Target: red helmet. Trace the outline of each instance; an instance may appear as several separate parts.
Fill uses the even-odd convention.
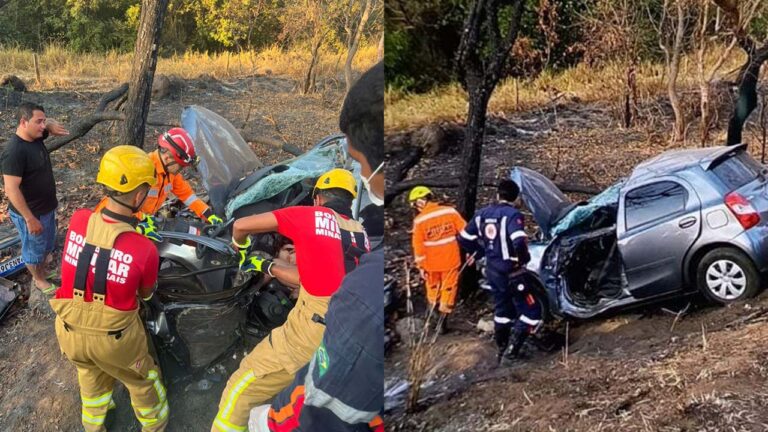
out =
[[[172,128],[158,137],[158,143],[159,147],[165,149],[170,152],[174,159],[181,167],[185,167],[197,163],[197,158],[192,138],[186,130],[182,128]]]

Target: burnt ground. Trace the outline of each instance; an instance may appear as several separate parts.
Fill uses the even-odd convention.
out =
[[[323,93],[302,96],[294,92],[294,80],[277,76],[252,76],[224,82],[208,77],[175,83],[170,95],[152,102],[150,117],[165,122],[178,122],[184,106],[194,104],[205,106],[226,118],[247,136],[286,141],[306,151],[324,136],[337,132],[337,121],[344,90],[328,86]],[[80,401],[75,369],[60,353],[53,329],[53,319],[30,309],[19,302],[0,325],[0,430],[17,431],[80,431]],[[52,153],[59,202],[57,217],[59,228],[58,248],[62,245],[69,217],[78,208],[95,205],[101,197],[99,189],[93,184],[101,155],[112,146],[119,144],[114,137],[115,125],[103,122],[82,138]],[[220,395],[227,378],[243,356],[225,361],[226,372],[206,373],[171,385],[168,392],[171,411],[168,431],[208,431],[216,413]],[[0,148],[15,130],[14,103],[22,99],[42,103],[49,117],[57,119],[67,126],[94,111],[102,95],[119,83],[92,84],[85,80],[75,89],[19,94],[0,92]],[[133,416],[126,390],[118,383],[115,394],[118,407],[110,430],[139,431],[140,426]],[[288,159],[291,155],[262,144],[251,144],[254,150],[266,164]],[[154,149],[157,134],[164,128],[148,126],[144,149]],[[3,195],[0,200],[0,224],[10,224],[6,216],[7,201]],[[13,278],[21,284],[30,284],[29,277],[24,274]]]
[[[766,403],[768,327],[765,322],[768,311],[768,292],[745,303],[722,307],[707,305],[697,296],[582,322],[560,323],[560,331],[568,334],[568,350],[548,354],[531,349],[532,358],[511,367],[495,368],[495,348],[490,334],[475,329],[479,319],[492,320],[492,301],[480,291],[463,297],[451,321],[453,332],[439,337],[431,349],[431,360],[421,392],[419,408],[408,414],[403,407],[404,393],[394,390],[408,378],[409,347],[401,341],[386,360],[386,422],[392,431],[752,431],[768,429]],[[663,151],[681,146],[667,143],[668,129],[656,126],[620,129],[608,104],[561,104],[555,121],[551,108],[508,116],[494,116],[483,150],[481,183],[492,184],[514,164],[536,169],[559,183],[603,189],[630,172],[635,164]],[[411,254],[409,231],[413,216],[401,194],[387,209],[387,275],[405,287],[403,260]],[[406,180],[429,178],[457,179],[461,174],[459,141],[442,145],[443,151],[423,158],[409,172]],[[389,135],[390,167],[396,168],[405,151],[399,149],[416,144],[412,131]],[[411,284],[417,317],[424,311],[423,290],[412,271]],[[753,155],[760,159],[759,127],[744,134]],[[433,188],[445,202],[456,203],[456,188]],[[493,187],[482,187],[477,207],[491,199]],[[443,130],[457,126],[443,123]],[[729,117],[726,109],[720,123]],[[587,197],[570,195],[573,200]]]

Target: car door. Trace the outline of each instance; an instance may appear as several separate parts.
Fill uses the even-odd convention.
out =
[[[697,195],[687,182],[674,177],[662,177],[637,186],[633,186],[622,194],[619,207],[618,234],[618,245],[624,263],[629,289],[633,296],[640,298],[658,295],[681,289],[683,282],[682,268],[684,256],[701,233],[701,204]]]

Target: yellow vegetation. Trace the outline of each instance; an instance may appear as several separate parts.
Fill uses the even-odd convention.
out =
[[[531,80],[520,79],[516,84],[514,79],[507,79],[498,85],[490,101],[489,112],[511,112],[528,109],[549,104],[553,98],[562,93],[569,97],[576,97],[585,102],[620,100],[625,95],[627,64],[612,63],[600,68],[591,68],[581,64],[558,73],[546,72]],[[386,90],[385,128],[389,132],[405,129],[441,120],[464,120],[469,105],[467,95],[458,84],[453,83],[424,94],[410,94],[391,89]],[[639,100],[666,94],[664,64],[644,63],[637,67],[637,87]],[[698,90],[696,54],[692,53],[682,59],[680,74],[678,78],[678,89],[692,88]],[[735,48],[715,78],[731,73],[726,78],[731,79],[745,59],[743,51]],[[705,61],[705,65],[713,65],[722,51],[723,47],[708,51]]]
[[[120,83],[128,80],[133,55],[110,52],[104,54],[74,53],[59,45],[53,44],[45,47],[39,55],[41,74],[41,84],[36,85],[32,51],[10,47],[0,47],[0,75],[11,74],[19,76],[34,90],[69,89]],[[159,59],[156,73],[178,76],[184,78],[194,78],[202,74],[208,74],[219,79],[266,73],[288,76],[300,80],[309,63],[310,53],[306,51],[292,50],[283,50],[275,46],[259,52],[227,53],[187,53]],[[318,75],[343,81],[343,69],[347,52],[338,53],[326,51],[321,53]],[[359,47],[352,67],[360,72],[376,63],[377,49],[375,43]]]

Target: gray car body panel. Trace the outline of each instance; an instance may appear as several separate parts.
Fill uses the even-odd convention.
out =
[[[673,286],[639,296],[637,283],[642,277],[633,281],[632,269],[624,268],[627,285],[618,299],[602,299],[595,305],[581,306],[571,301],[567,293],[555,286],[550,286],[542,280],[542,274],[552,270],[543,268],[559,234],[549,239],[545,234],[540,241],[532,241],[529,246],[531,258],[526,268],[535,274],[547,293],[551,311],[556,315],[578,318],[589,318],[608,311],[639,303],[676,295],[693,290],[693,259],[701,256],[707,251],[723,245],[738,248],[750,258],[761,273],[768,272],[768,179],[757,179],[736,190],[755,204],[761,216],[761,223],[745,231],[724,202],[725,195],[731,192],[710,170],[716,162],[746,150],[746,145],[669,151],[639,164],[621,186],[615,230],[622,258],[636,256],[638,261],[657,258],[660,246],[675,252],[664,256],[666,264],[678,269],[679,273],[675,276],[669,266],[661,277],[649,271],[644,282],[651,285],[674,281]],[[627,194],[636,188],[665,180],[682,185],[688,194],[685,211],[649,223],[647,227],[637,227],[627,232],[625,216],[625,199]],[[521,187],[521,198],[530,211],[547,206],[545,201],[539,201],[529,207],[528,200],[535,200],[537,196],[556,197],[560,191],[541,191],[533,194]],[[557,220],[550,217],[566,207],[561,201],[536,219],[546,220],[549,224],[547,232],[570,213],[565,211]],[[540,187],[558,189],[551,181],[542,181],[543,176],[537,173],[535,182],[522,182]],[[514,167],[512,179],[524,177],[527,171]],[[689,218],[695,218],[694,224],[683,229],[679,227],[681,222],[690,222]],[[652,237],[641,235],[648,230],[656,231]]]

